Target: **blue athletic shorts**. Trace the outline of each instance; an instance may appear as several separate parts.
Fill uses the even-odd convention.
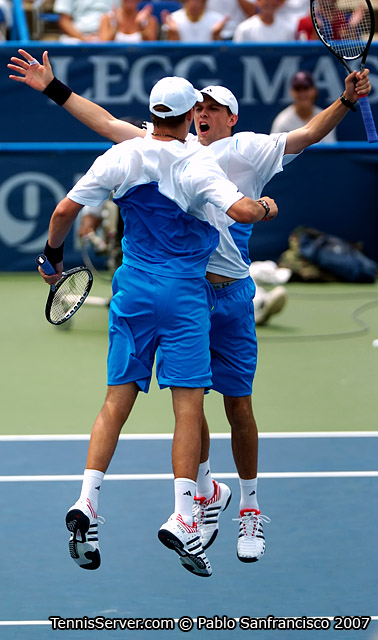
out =
[[[236,281],[222,289],[215,290],[217,303],[211,318],[210,345],[211,355],[211,365],[213,381],[213,389],[224,395],[237,397],[251,395],[257,360],[257,342],[255,328],[253,301],[255,286],[251,277]]]
[[[213,289],[205,278],[183,279],[158,276],[122,264],[117,270],[113,280],[113,297],[110,304],[109,323],[108,385],[119,385],[135,381],[143,392],[148,392],[156,350],[160,346],[157,373],[158,384],[161,388],[172,386],[196,388],[204,388],[212,385],[209,347],[210,313],[216,301]]]

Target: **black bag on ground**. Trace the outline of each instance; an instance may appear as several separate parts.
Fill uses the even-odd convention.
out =
[[[285,266],[291,268],[293,272],[292,280],[317,281],[341,281],[361,283],[372,283],[376,281],[378,264],[363,254],[359,248],[338,237],[330,235],[312,228],[298,227],[289,235],[289,249],[283,253],[280,259],[280,266]]]

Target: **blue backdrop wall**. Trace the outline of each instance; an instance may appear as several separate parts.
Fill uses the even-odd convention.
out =
[[[342,66],[318,43],[308,45],[295,43],[284,46],[208,45],[199,47],[184,45],[171,46],[166,43],[133,46],[113,45],[66,46],[49,43],[49,53],[56,75],[79,93],[96,101],[119,117],[130,116],[148,119],[148,95],[152,84],[164,75],[184,75],[200,88],[208,84],[226,84],[237,96],[240,103],[240,116],[237,130],[252,130],[268,133],[274,116],[289,103],[290,78],[299,67],[312,70],[319,89],[318,105],[325,107],[341,93],[345,76]],[[42,249],[46,238],[49,218],[56,204],[108,144],[42,95],[8,79],[6,65],[21,43],[11,42],[0,46],[0,115],[0,270],[22,270],[34,268],[34,255]],[[348,113],[338,128],[339,144],[332,147],[318,145],[307,150],[268,185],[264,193],[276,198],[281,212],[274,223],[256,226],[251,249],[253,259],[275,259],[286,249],[289,232],[299,224],[310,225],[353,241],[363,241],[366,254],[378,261],[378,223],[376,199],[378,176],[378,144],[368,145],[359,113]],[[373,89],[371,96],[372,108],[378,123],[378,45],[373,45],[369,59]],[[80,258],[71,238],[67,244],[67,267],[77,263]],[[40,60],[45,43],[28,43],[27,48]]]

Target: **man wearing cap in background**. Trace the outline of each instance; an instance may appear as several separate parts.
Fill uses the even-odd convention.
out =
[[[317,114],[323,110],[315,104],[318,94],[312,75],[308,70],[301,70],[293,75],[291,82],[291,95],[293,99],[293,103],[281,111],[275,118],[271,127],[271,133],[288,132],[299,128],[303,126],[313,118]],[[332,143],[337,141],[335,130],[331,130],[321,141],[323,143]]]
[[[80,498],[67,513],[66,524],[71,534],[69,546],[71,557],[84,569],[97,569],[100,563],[97,510],[99,490],[118,441],[119,434],[131,411],[139,391],[148,392],[156,349],[160,347],[159,386],[171,388],[175,421],[175,429],[172,447],[172,462],[175,479],[175,507],[172,515],[159,531],[159,538],[164,545],[178,552],[183,567],[199,576],[211,576],[210,564],[204,553],[192,514],[200,452],[204,388],[211,386],[209,339],[210,313],[215,303],[214,292],[205,277],[208,258],[218,243],[219,233],[207,220],[204,210],[208,202],[214,205],[213,223],[218,216],[222,225],[230,224],[233,219],[248,223],[272,219],[278,213],[274,201],[267,197],[265,205],[245,197],[227,178],[206,149],[188,151],[184,143],[192,122],[194,104],[204,99],[186,79],[174,77],[161,79],[153,88],[150,95],[150,110],[154,128],[152,135],[127,141],[113,147],[97,159],[89,170],[57,206],[50,221],[48,242],[45,252],[58,273],[50,277],[40,271],[47,284],[55,284],[63,271],[63,243],[82,206],[99,206],[113,192],[124,222],[123,263],[114,276],[109,315],[108,388],[105,402],[96,419],[92,432]]]
[[[265,549],[263,521],[268,519],[261,514],[257,499],[258,432],[252,408],[252,386],[256,368],[257,350],[253,304],[254,284],[249,275],[249,244],[252,226],[235,223],[220,230],[220,240],[208,263],[207,275],[217,295],[217,305],[211,319],[210,345],[213,388],[223,395],[226,414],[231,427],[232,449],[240,484],[238,558],[243,562],[255,562],[263,556]],[[198,143],[211,149],[217,161],[231,180],[249,197],[259,198],[266,183],[288,162],[306,147],[320,141],[342,120],[360,94],[369,93],[371,88],[366,69],[362,74],[354,72],[345,79],[345,89],[342,96],[300,129],[287,133],[268,135],[245,132],[232,134],[238,118],[238,104],[234,95],[226,87],[210,86],[200,90],[205,100],[198,102],[194,110],[194,122],[197,136],[187,135],[187,147],[197,149]],[[227,485],[212,480],[209,459],[209,430],[204,416],[202,432],[201,462],[197,479],[197,495],[195,515],[204,548],[210,546],[217,535],[219,516],[229,503],[231,492]],[[141,130],[116,118],[100,107],[79,96],[63,85],[70,92],[58,102],[70,113],[102,135],[116,142],[136,136],[146,135]],[[14,57],[9,68],[21,75],[11,77],[49,95],[49,88],[55,81],[46,51],[43,55],[43,65],[38,64],[28,52],[20,50],[25,59],[34,63],[31,67],[24,61]],[[211,206],[207,204],[207,213],[211,216]]]

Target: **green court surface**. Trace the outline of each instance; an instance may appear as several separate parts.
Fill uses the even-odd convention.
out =
[[[289,299],[283,311],[273,317],[267,326],[258,328],[259,358],[254,390],[254,408],[260,431],[335,431],[378,430],[377,409],[378,349],[372,347],[372,340],[378,337],[378,285],[325,284],[313,285],[292,283],[288,285]],[[0,273],[2,304],[0,320],[1,342],[1,367],[0,380],[2,416],[0,434],[74,434],[89,433],[94,419],[102,403],[106,388],[107,308],[84,305],[66,329],[52,327],[43,317],[48,288],[36,273],[24,274]],[[124,433],[172,432],[173,422],[169,390],[159,391],[154,380],[149,395],[140,394]],[[204,403],[212,432],[228,432],[228,426],[223,409],[222,396],[212,391]],[[99,296],[110,295],[110,285],[96,279],[91,294]]]

